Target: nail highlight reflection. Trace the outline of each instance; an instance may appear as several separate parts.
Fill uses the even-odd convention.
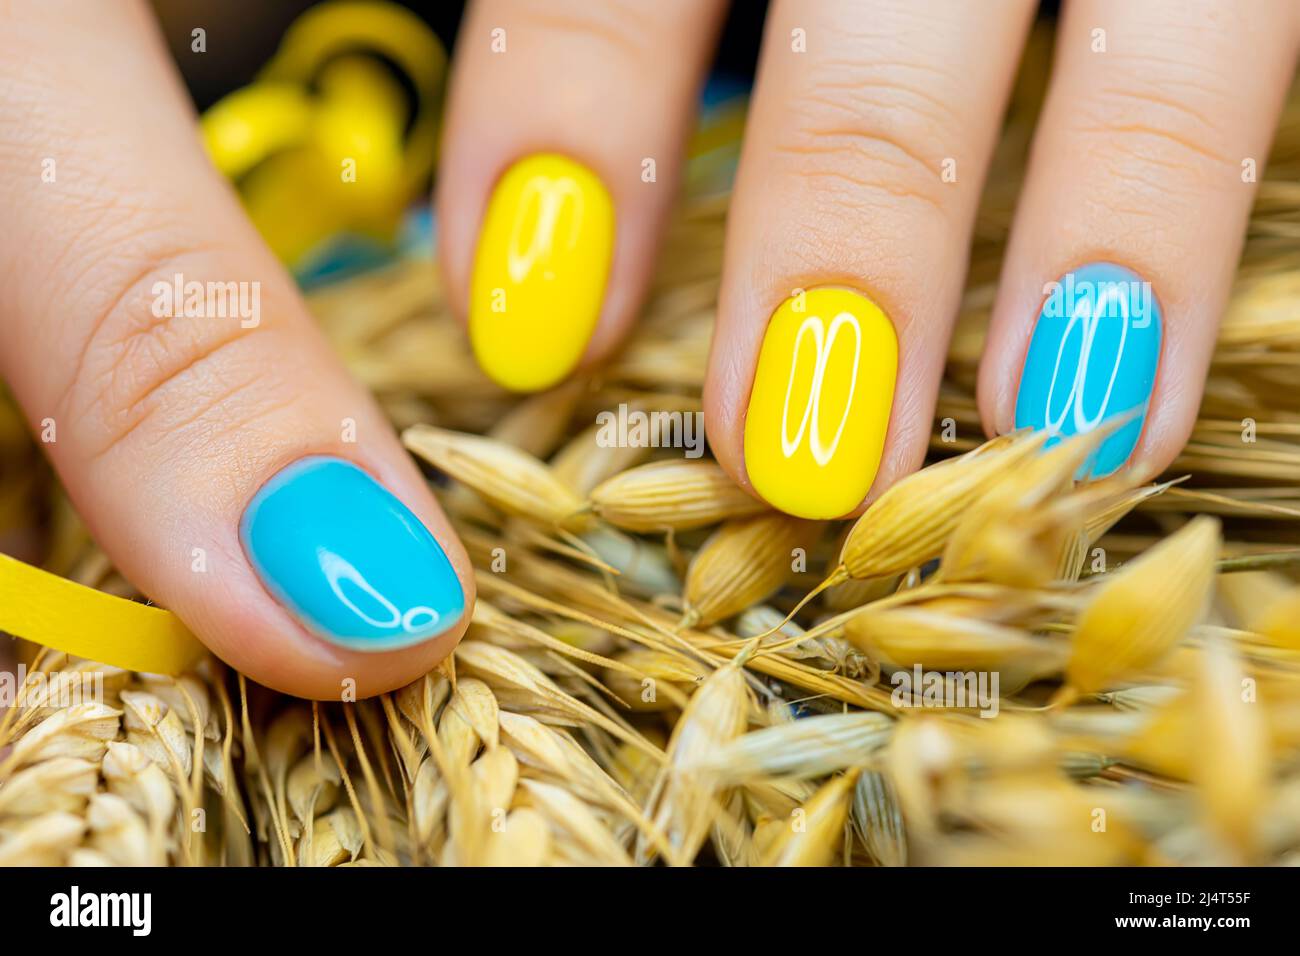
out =
[[[483,370],[499,384],[516,391],[536,391],[559,383],[577,366],[599,319],[614,248],[615,214],[611,195],[596,174],[575,160],[558,154],[538,154],[522,159],[504,173],[489,202],[479,240],[470,292],[469,331],[474,354]]]
[[[241,540],[251,564],[269,592],[309,630],[327,640],[354,649],[373,650],[391,649],[424,641],[449,627],[464,611],[464,594],[451,564],[436,539],[403,503],[357,466],[340,458],[312,455],[282,469],[261,488],[245,510],[240,527]]]

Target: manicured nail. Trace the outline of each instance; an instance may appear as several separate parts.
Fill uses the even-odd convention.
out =
[[[437,540],[402,502],[356,465],[335,457],[311,456],[283,468],[258,491],[243,514],[239,533],[247,556],[266,589],[310,631],[329,641],[356,650],[386,650],[418,643],[445,630],[462,615],[465,605],[463,590],[451,564]]]
[[[1150,284],[1129,269],[1110,263],[1091,263],[1065,275],[1060,281],[1049,284],[1026,356],[1016,404],[1015,426],[1050,431],[1049,446],[1068,436],[1089,432],[1112,417],[1128,414],[1132,418],[1102,442],[1090,460],[1081,467],[1079,477],[1105,477],[1127,462],[1141,435],[1156,374],[1161,347],[1162,315]]]
[[[601,311],[614,245],[615,215],[610,193],[596,175],[573,159],[553,154],[538,154],[519,161],[504,174],[491,197],[480,236],[471,287],[469,326],[471,344],[480,366],[498,383],[515,391],[535,391],[557,384],[574,369],[586,348]]]
[[[873,301],[848,289],[825,287],[800,293],[782,303],[770,319],[761,348],[745,424],[745,463],[750,482],[767,503],[788,513],[805,518],[828,519],[848,514],[864,500],[875,478],[888,429],[898,363],[897,337],[891,321]]]

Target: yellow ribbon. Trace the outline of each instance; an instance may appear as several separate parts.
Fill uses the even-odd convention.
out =
[[[446,71],[446,53],[435,35],[411,10],[372,0],[338,0],[311,8],[291,25],[273,59],[260,71],[254,83],[223,98],[205,113],[200,124],[208,151],[218,170],[237,182],[246,211],[272,249],[290,266],[298,265],[325,240],[339,233],[363,234],[386,244],[395,238],[405,207],[425,189],[435,159],[441,90]],[[415,95],[412,103],[392,67],[408,81]]]
[[[207,652],[174,613],[121,598],[78,584],[0,553],[0,630],[64,652],[124,669],[175,676],[190,668]]]

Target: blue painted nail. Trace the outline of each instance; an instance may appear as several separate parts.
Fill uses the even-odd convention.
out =
[[[239,532],[247,556],[267,590],[310,631],[327,640],[354,650],[385,650],[415,644],[445,630],[462,615],[465,605],[463,590],[451,564],[437,540],[402,502],[356,465],[335,457],[311,456],[283,468],[258,491],[243,514]]]
[[[1016,406],[1015,426],[1050,431],[1049,446],[1068,436],[1089,432],[1108,419],[1132,413],[1131,420],[1109,436],[1080,470],[1079,477],[1105,477],[1127,462],[1142,432],[1161,350],[1162,315],[1150,285],[1129,269],[1110,263],[1092,263],[1073,271],[1045,289],[1047,295],[1035,327],[1023,369]]]

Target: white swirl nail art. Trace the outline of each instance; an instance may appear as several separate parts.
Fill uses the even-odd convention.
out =
[[[850,313],[840,312],[831,322],[826,332],[823,319],[817,316],[808,316],[799,327],[792,352],[791,366],[780,423],[782,450],[786,458],[792,457],[808,432],[810,451],[817,464],[824,467],[833,456],[842,438],[852,404],[857,384],[863,337],[858,319]],[[854,336],[854,354],[851,380],[841,419],[829,446],[823,446],[821,439],[820,418],[823,382],[829,358],[840,330],[846,326],[851,328]],[[810,333],[816,352],[813,376],[808,399],[803,410],[798,429],[793,439],[789,437],[790,403],[799,361],[805,338]]]
[[[372,627],[383,629],[400,629],[408,633],[415,633],[437,624],[439,618],[438,612],[426,606],[415,606],[402,613],[395,604],[375,588],[354,565],[332,551],[320,547],[318,551],[319,562],[331,589],[341,603]],[[371,597],[391,616],[387,619],[377,619],[364,611],[343,591],[342,582],[349,582]],[[415,618],[421,614],[430,619],[423,624],[417,626]]]
[[[1105,285],[1095,299],[1085,296],[1078,299],[1060,339],[1047,396],[1044,416],[1047,430],[1054,435],[1061,434],[1066,417],[1072,413],[1075,435],[1089,432],[1106,418],[1118,373],[1122,363],[1131,319],[1128,296],[1112,285]],[[1106,391],[1095,415],[1089,417],[1086,412],[1085,389],[1094,341],[1101,321],[1108,317],[1106,306],[1112,301],[1117,308],[1122,325],[1113,367],[1108,379]],[[1069,391],[1058,416],[1052,416],[1053,399],[1066,346],[1076,324],[1081,324],[1083,340]]]

